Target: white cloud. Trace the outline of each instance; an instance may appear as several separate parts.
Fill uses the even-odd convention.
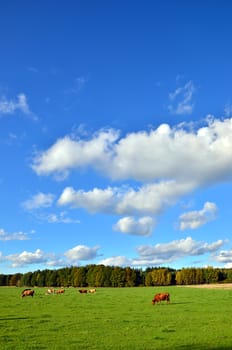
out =
[[[215,220],[217,212],[217,207],[215,203],[210,202],[206,202],[204,205],[203,209],[202,209],[198,211],[192,211],[182,214],[179,218],[179,229],[183,231],[183,230],[190,229],[196,229],[209,222],[213,220]]]
[[[34,159],[32,167],[38,175],[61,174],[66,177],[71,169],[86,167],[90,166],[94,169],[115,180],[133,179],[139,181],[156,182],[174,180],[178,182],[193,183],[196,187],[206,184],[231,179],[232,165],[232,119],[219,120],[211,118],[206,119],[206,126],[202,127],[197,130],[187,130],[186,125],[180,125],[172,128],[167,124],[160,125],[157,129],[144,132],[131,133],[120,139],[118,131],[110,130],[100,131],[89,140],[75,140],[67,136],[59,140],[47,150],[38,154]]]
[[[102,212],[128,216],[149,216],[158,215],[184,197],[198,188],[208,187],[221,182],[232,180],[232,119],[218,120],[210,116],[205,121],[205,126],[195,129],[192,124],[189,129],[185,123],[172,128],[167,124],[160,125],[157,129],[144,132],[131,133],[120,139],[118,130],[101,130],[89,139],[75,139],[67,136],[59,140],[46,151],[36,156],[32,166],[38,175],[58,174],[64,176],[68,175],[71,169],[89,167],[114,180],[130,180],[141,181],[141,186],[137,188],[122,187],[94,188],[88,191],[66,187],[63,191],[58,201],[58,205],[67,205],[78,208],[83,208],[92,213]]]
[[[46,194],[41,192],[33,196],[29,199],[23,202],[22,205],[26,210],[32,210],[40,208],[49,207],[53,204],[54,198],[55,196],[52,194],[50,193]]]
[[[16,99],[8,99],[4,96],[3,95],[0,99],[0,116],[3,115],[12,115],[16,113],[18,111],[26,115],[31,117],[32,119],[37,120],[37,117],[31,112],[28,104],[26,95],[23,93],[19,94],[18,94]]]
[[[29,240],[29,234],[21,231],[10,233],[6,232],[4,229],[0,229],[0,241],[4,241],[21,240]]]
[[[54,268],[61,267],[67,267],[67,262],[63,259],[59,257],[53,256],[55,257],[51,257],[51,259],[46,262],[46,265],[49,267],[56,267]]]
[[[73,262],[75,262],[85,260],[90,260],[96,258],[99,248],[98,246],[91,248],[84,245],[78,245],[73,248],[65,252],[64,254],[68,260],[68,261]]]
[[[192,102],[193,95],[195,90],[195,88],[191,80],[183,86],[178,88],[173,92],[169,94],[170,104],[168,108],[171,113],[180,115],[185,114],[191,114],[193,110],[194,105]]]
[[[102,163],[104,164],[110,156],[110,149],[118,137],[118,132],[111,129],[106,131],[101,131],[93,136],[92,140],[75,140],[68,136],[58,140],[54,145],[50,147],[47,151],[38,153],[34,159],[32,166],[33,170],[39,175],[46,175],[52,173],[57,173],[62,179],[68,176],[70,169],[77,167],[84,167],[91,164],[95,167],[100,169]]]
[[[58,200],[58,204],[62,206],[63,205],[69,205],[73,207],[82,207],[93,213],[101,211],[109,212],[114,205],[114,196],[115,190],[112,188],[108,188],[104,190],[99,189],[95,187],[92,191],[86,192],[82,190],[76,191],[71,187],[66,187]]]
[[[166,265],[182,259],[189,256],[201,256],[207,254],[212,254],[216,252],[225,242],[221,240],[211,243],[200,241],[195,241],[190,237],[184,238],[186,239],[177,240],[167,243],[153,245],[142,245],[137,248],[138,256],[137,258],[129,259],[125,257],[121,256],[116,256],[105,259],[99,262],[106,265],[131,266],[155,266]]]
[[[76,223],[80,223],[80,221],[78,220],[73,219],[69,217],[67,217],[67,213],[66,212],[62,212],[57,214],[56,213],[48,214],[44,216],[44,219],[50,223],[60,223],[67,224]]]
[[[24,251],[20,253],[10,254],[12,255],[4,256],[0,251],[0,261],[3,262],[7,261],[11,262],[11,267],[16,268],[17,268],[28,266],[30,269],[30,265],[39,265],[46,266],[50,267],[67,266],[67,261],[61,257],[57,256],[53,253],[46,253],[40,249],[36,249],[34,252]]]
[[[68,216],[68,214],[66,211],[56,212],[51,212],[49,213],[42,209],[46,209],[52,207],[54,202],[55,197],[53,194],[49,193],[47,194],[40,192],[29,199],[23,202],[22,203],[22,207],[26,210],[30,212],[36,219],[42,222],[55,223],[69,224],[74,223],[80,223],[80,220],[74,219]]]
[[[114,256],[116,257],[112,257],[104,259],[99,262],[99,264],[102,264],[106,266],[130,266],[131,264],[131,259],[129,259],[124,256]]]
[[[221,240],[219,240],[210,244],[205,242],[198,241],[194,241],[190,236],[185,239],[183,239],[161,244],[157,244],[153,246],[146,245],[137,247],[137,251],[139,256],[136,258],[129,259],[124,256],[115,256],[104,259],[98,263],[106,265],[125,266],[155,266],[166,265],[182,259],[188,256],[200,256],[206,254],[211,254],[216,252],[225,242]]]
[[[221,250],[219,254],[214,256],[213,259],[217,262],[224,264],[224,267],[227,268],[232,268],[232,249],[227,251],[225,250]]]
[[[81,207],[92,213],[102,212],[106,213],[124,215],[128,215],[137,214],[141,215],[146,214],[159,214],[167,207],[175,203],[179,197],[190,191],[191,187],[190,185],[178,184],[172,181],[146,185],[138,189],[137,191],[131,188],[114,188],[108,187],[107,189],[103,190],[95,188],[91,191],[86,192],[82,190],[76,191],[70,187],[65,188],[58,201],[58,205],[69,205],[76,208]]]
[[[112,266],[155,266],[166,265],[182,259],[188,256],[202,256],[209,253],[212,257],[209,259],[225,264],[228,268],[232,261],[232,251],[221,251],[217,256],[216,253],[226,241],[219,240],[211,243],[200,241],[196,241],[189,237],[187,238],[166,243],[151,245],[142,245],[137,248],[138,257],[132,258],[128,258],[124,256],[114,256],[103,259],[97,263]],[[93,260],[100,256],[98,252],[100,248],[98,246],[90,247],[83,245],[78,245],[62,254],[64,257],[44,252],[40,249],[38,249],[33,252],[24,251],[20,253],[4,256],[0,251],[0,262],[9,261],[11,262],[12,267],[16,268],[33,265],[43,265],[52,267],[59,266],[65,266],[83,261]]]
[[[27,265],[35,264],[39,264],[46,263],[49,258],[49,256],[39,249],[38,248],[35,252],[31,252],[23,251],[23,252],[19,254],[15,254],[9,255],[6,257],[6,259],[12,262],[12,267],[21,267]]]
[[[140,218],[136,221],[134,217],[125,217],[121,219],[113,226],[113,230],[128,234],[143,236],[150,236],[154,227],[155,223],[153,218],[149,217],[144,217]]]
[[[159,244],[152,246],[144,245],[137,248],[139,255],[139,259],[134,261],[138,264],[142,261],[144,265],[154,264],[169,263],[180,259],[187,256],[198,256],[203,255],[207,253],[212,253],[219,249],[225,242],[223,240],[219,240],[210,244],[205,242],[197,241],[193,240],[191,237],[187,237],[187,238],[170,242],[169,243]]]

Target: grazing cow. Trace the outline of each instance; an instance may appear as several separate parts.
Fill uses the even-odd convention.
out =
[[[166,292],[164,293],[159,293],[155,295],[152,301],[152,303],[154,306],[156,302],[157,303],[161,304],[161,301],[165,301],[165,299],[168,304],[170,301],[170,294]]]
[[[86,293],[87,295],[88,290],[84,289],[80,289],[79,291],[81,294],[85,294]]]
[[[65,293],[65,289],[60,289],[56,291],[57,294],[61,294]]]
[[[47,295],[50,294],[54,294],[55,292],[56,291],[52,288],[49,288],[45,294]]]
[[[96,293],[96,289],[91,289],[87,292],[92,293]]]
[[[22,293],[21,296],[23,297],[28,296],[32,296],[32,298],[34,294],[34,290],[29,289],[25,289]]]

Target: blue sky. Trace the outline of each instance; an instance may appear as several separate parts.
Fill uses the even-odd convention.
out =
[[[156,266],[169,266],[174,268],[207,266],[232,267],[231,203],[232,185],[232,27],[231,17],[232,5],[230,1],[167,1],[102,1],[11,1],[1,3],[0,20],[0,165],[0,273],[13,273],[75,265],[98,264],[139,267]]]

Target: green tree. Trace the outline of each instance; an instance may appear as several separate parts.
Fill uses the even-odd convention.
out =
[[[95,268],[95,286],[98,287],[103,287],[104,285],[104,281],[105,277],[104,272],[104,266],[102,265],[97,265]]]
[[[22,280],[22,285],[25,286],[31,287],[32,285],[32,281],[31,283],[33,274],[32,272],[28,272],[24,274],[23,273]]]
[[[97,271],[96,269],[96,265],[87,265],[86,270],[87,270],[86,275],[86,282],[88,286],[95,286],[96,275]]]
[[[18,273],[14,274],[11,277],[8,282],[9,286],[16,286],[20,287],[21,286],[21,282],[22,274]]]
[[[152,276],[152,272],[147,272],[145,278],[145,286],[152,286],[153,284]]]
[[[114,267],[112,271],[111,278],[111,282],[113,287],[124,287],[125,285],[125,270],[119,267]]]
[[[74,286],[79,287],[85,287],[87,285],[86,280],[86,268],[84,267],[80,267],[75,270],[74,281]]]
[[[129,267],[126,267],[125,270],[125,286],[127,287],[131,287],[135,286],[136,282],[136,274],[135,270]]]
[[[172,276],[170,271],[166,268],[158,268],[160,269],[155,269],[151,272],[152,280],[152,284],[155,285],[160,286],[169,285],[171,284]]]
[[[111,281],[112,267],[108,266],[104,266],[103,272],[104,276],[103,283],[103,287],[110,287],[112,286]]]

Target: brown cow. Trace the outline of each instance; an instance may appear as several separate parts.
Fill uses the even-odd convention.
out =
[[[22,293],[21,296],[23,297],[28,296],[32,296],[32,298],[34,294],[34,290],[29,289],[25,289]]]
[[[57,294],[61,294],[65,293],[65,289],[60,289],[54,292]]]
[[[89,291],[85,289],[81,289],[78,291],[82,294],[87,293]]]
[[[161,301],[165,301],[165,299],[168,304],[170,301],[170,294],[166,292],[164,293],[159,293],[155,295],[152,301],[152,303],[154,306],[156,302],[157,303],[161,304]]]

